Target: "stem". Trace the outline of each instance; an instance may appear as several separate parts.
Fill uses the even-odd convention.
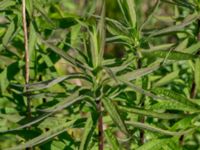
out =
[[[25,78],[26,86],[25,90],[28,91],[29,87],[26,85],[29,85],[29,71],[30,73],[29,68],[29,56],[28,41],[28,33],[27,29],[26,14],[26,5],[25,0],[22,0],[22,11],[23,25],[24,39],[25,55]],[[31,108],[30,97],[28,93],[27,96],[27,106],[28,118],[31,118]]]
[[[24,0],[22,0],[22,14],[23,24],[24,40],[25,56],[25,84],[26,82],[25,92],[27,92],[29,88],[28,86],[29,84],[29,71],[30,73],[29,68],[29,56],[28,41],[28,33],[27,29],[26,14],[26,1]],[[27,95],[27,115],[28,119],[31,119],[31,109],[30,96],[28,92]],[[28,147],[30,148],[27,148],[27,150],[32,150],[32,147]],[[28,129],[30,129],[29,127]]]
[[[98,127],[99,133],[98,137],[99,141],[99,150],[103,150],[104,144],[103,139],[104,141],[103,134],[103,123],[102,108],[102,103],[100,100],[98,103],[97,101],[97,106],[99,114],[98,123]]]

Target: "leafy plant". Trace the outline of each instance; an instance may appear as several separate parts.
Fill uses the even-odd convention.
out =
[[[77,149],[81,150],[98,149],[114,149],[158,150],[165,149],[199,149],[199,110],[200,106],[199,99],[200,84],[199,79],[199,32],[200,19],[199,10],[200,2],[196,0],[187,1],[173,0],[141,1],[127,0],[78,1],[28,0],[24,1],[2,0],[0,4],[1,22],[0,31],[1,38],[0,51],[0,87],[1,91],[0,96],[0,116],[1,120],[0,127],[0,149],[18,150],[25,149]],[[113,13],[117,8],[118,12]]]

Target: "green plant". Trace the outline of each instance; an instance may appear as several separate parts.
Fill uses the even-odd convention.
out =
[[[0,61],[0,83],[1,93],[0,98],[1,108],[0,119],[1,149],[19,150],[24,149],[77,149],[82,150],[97,149],[101,150],[106,149],[118,150],[125,149],[149,150],[174,149],[197,149],[199,145],[199,110],[200,106],[199,99],[200,80],[199,55],[199,29],[200,21],[199,8],[200,4],[198,0],[185,1],[177,0],[138,1],[128,0],[84,1],[76,1],[34,0],[19,1],[9,0],[4,0],[0,2],[1,23],[0,32],[2,44],[0,44],[0,58],[4,61]],[[31,62],[24,60],[24,46]],[[26,1],[26,12],[19,9]],[[111,9],[120,11],[114,14]],[[144,4],[153,3],[151,7]],[[148,7],[146,11],[139,11]],[[144,12],[148,14],[145,18]]]

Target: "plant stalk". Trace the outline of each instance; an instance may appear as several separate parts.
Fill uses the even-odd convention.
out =
[[[98,122],[98,130],[99,134],[98,132],[99,146],[98,145],[99,148],[97,149],[102,150],[103,150],[104,144],[103,139],[104,141],[103,132],[103,123],[102,108],[102,103],[103,102],[99,101],[98,100],[97,105],[99,115]]]
[[[29,73],[30,75],[29,64],[29,55],[28,40],[28,32],[27,28],[26,13],[26,1],[24,0],[22,0],[22,14],[23,24],[24,40],[25,56],[25,81],[26,85],[25,88],[25,92],[27,92],[29,88],[28,86],[29,84],[29,75],[30,77]],[[27,118],[30,119],[31,119],[31,105],[30,96],[28,92],[27,95]],[[27,150],[32,150],[32,147],[28,147]],[[29,127],[28,129],[30,129]]]

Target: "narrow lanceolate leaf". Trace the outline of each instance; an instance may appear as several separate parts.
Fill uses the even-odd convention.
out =
[[[28,43],[29,49],[29,56],[31,59],[34,50],[37,38],[37,36],[36,32],[34,28],[34,26],[31,22],[30,26],[29,37],[29,45]],[[28,0],[31,1],[33,0]]]
[[[64,76],[49,80],[36,83],[26,85],[14,84],[10,84],[17,87],[25,87],[25,86],[29,87],[28,93],[29,92],[31,92],[32,91],[45,89],[53,86],[66,80],[75,79],[85,79],[89,81],[86,77],[81,74],[75,73],[73,74]]]
[[[153,57],[166,58],[170,60],[188,60],[192,59],[197,58],[197,56],[190,54],[177,51],[173,51],[159,50],[155,50],[153,51],[142,51],[142,55],[145,57]]]
[[[106,1],[102,0],[102,5],[101,3],[102,7],[101,5],[102,8],[101,13],[101,17],[98,24],[98,28],[97,32],[98,30],[99,42],[99,63],[101,64],[103,62],[103,58],[105,45],[105,33],[106,35],[105,30],[105,8],[106,10],[105,2]]]
[[[187,48],[182,50],[185,54],[186,53],[195,54],[200,48],[200,42],[198,42],[191,45],[191,46]]]
[[[167,119],[176,119],[185,117],[185,115],[184,114],[180,114],[164,113],[159,113],[151,110],[147,110],[139,108],[132,108],[134,107],[128,108],[123,106],[119,106],[120,111],[121,111],[137,114],[147,116],[157,118],[169,120]]]
[[[157,50],[162,50],[160,49],[164,50],[169,49],[176,44],[174,43],[169,43],[167,44],[158,45],[148,48],[150,49],[142,49],[142,51],[147,51],[152,50],[150,51]]]
[[[145,143],[145,144],[136,149],[137,150],[161,150],[162,148],[166,148],[166,146],[174,142],[174,139],[170,138],[165,138],[163,139],[154,139]],[[177,148],[176,150],[178,150]],[[178,146],[177,147],[178,149]]]
[[[125,125],[123,120],[120,115],[116,107],[112,102],[111,99],[107,98],[103,98],[103,104],[106,110],[109,114],[113,121],[124,134],[128,135],[128,131],[126,125]]]
[[[97,28],[93,26],[92,31],[88,32],[90,33],[90,52],[91,54],[93,67],[96,68],[99,64],[100,63],[99,60],[99,49],[98,34],[96,29]]]
[[[83,135],[81,139],[81,143],[79,149],[80,150],[88,150],[88,146],[90,141],[91,141],[91,138],[95,129],[96,124],[97,122],[97,118],[99,117],[92,117],[92,115],[90,115],[87,120],[86,124],[84,128],[84,131]]]
[[[33,10],[33,0],[26,0],[26,8],[30,17],[32,16]]]
[[[1,134],[12,132],[20,130],[31,126],[39,122],[52,115],[54,113],[51,112],[49,113],[47,113],[40,116],[36,118],[35,118],[31,121],[27,123],[16,128],[3,131],[0,131]]]
[[[188,99],[182,95],[178,93],[171,90],[170,90],[163,88],[155,88],[151,90],[153,91],[153,92],[159,95],[163,96],[163,98],[166,98],[168,100],[172,100],[182,103],[195,109],[198,109],[199,106]]]
[[[197,89],[198,92],[200,92],[200,59],[196,59],[198,60],[195,60],[195,69],[194,71],[195,75],[195,82]]]
[[[128,126],[129,125],[142,129],[147,130],[152,132],[156,132],[161,134],[173,136],[179,136],[185,134],[187,134],[193,131],[194,131],[195,128],[192,128],[187,130],[175,132],[173,131],[166,130],[159,128],[143,123],[131,121],[127,121],[125,122]]]
[[[7,8],[8,7],[13,6],[17,3],[16,2],[15,0],[4,0],[0,2],[0,9],[1,11]]]
[[[9,82],[7,78],[7,68],[3,70],[0,74],[0,89],[2,96],[5,91],[9,84]]]
[[[140,69],[132,71],[133,72],[129,72],[125,74],[121,75],[117,77],[118,80],[129,81],[136,79],[149,74],[159,69],[161,65],[160,66],[160,62],[159,62],[157,63],[156,63],[152,65],[145,68]]]
[[[128,82],[121,80],[121,82],[125,84],[131,88],[133,89],[131,90],[135,90],[134,91],[144,95],[147,96],[151,97],[155,100],[158,100],[162,98],[163,97],[158,96],[155,94],[147,90],[145,90],[142,88],[137,86],[130,82]]]
[[[78,91],[73,94],[69,96],[64,100],[50,108],[44,109],[39,111],[48,112],[54,112],[58,111],[63,110],[63,109],[68,107],[79,101],[80,101],[84,98],[83,94],[82,96],[79,96],[79,91]]]
[[[121,150],[120,144],[119,143],[115,136],[112,134],[111,130],[107,129],[104,133],[105,133],[105,137],[108,143],[111,150]]]
[[[160,99],[163,101],[160,101],[157,103],[150,106],[151,109],[160,110],[172,110],[187,111],[193,113],[198,112],[199,114],[200,110],[196,108],[195,108],[179,102],[170,100],[164,100]]]
[[[163,75],[160,80],[159,80],[154,84],[152,85],[155,87],[162,86],[167,84],[174,80],[174,79],[178,77],[179,71],[180,70],[174,71],[170,73],[163,77]]]
[[[66,131],[66,128],[70,127],[71,126],[72,126],[75,121],[76,120],[68,122],[67,122],[64,124],[60,125],[60,126],[53,129],[44,133],[37,137],[33,139],[32,139],[25,143],[14,147],[12,148],[8,148],[4,150],[20,150],[24,149],[28,147],[32,147],[38,145],[47,141],[62,133]]]
[[[39,37],[42,43],[43,43],[54,52],[59,55],[59,56],[63,58],[70,63],[76,67],[78,66],[79,67],[86,69],[91,69],[89,68],[83,64],[79,61],[75,59],[67,53],[65,52],[61,49],[42,39],[42,37],[38,34],[37,33],[38,39]]]
[[[157,0],[157,1],[152,10],[150,13],[150,14],[145,21],[141,26],[140,29],[140,33],[144,27],[151,19],[154,15],[158,8],[160,3],[160,0]]]
[[[171,26],[160,30],[154,31],[151,35],[150,33],[149,37],[160,36],[158,35],[168,34],[174,32],[179,32],[184,30],[184,26],[185,27],[191,24],[196,20],[198,19],[200,15],[196,13],[193,14],[188,16],[187,16],[184,21],[180,24]]]
[[[12,21],[9,26],[2,40],[2,42],[4,46],[8,46],[7,45],[10,41],[12,38],[13,33],[14,35],[15,29],[15,25],[14,21]]]
[[[129,17],[130,15],[130,19],[132,27],[133,28],[137,27],[136,26],[136,16],[135,5],[133,0],[129,0],[125,1],[127,2]]]

